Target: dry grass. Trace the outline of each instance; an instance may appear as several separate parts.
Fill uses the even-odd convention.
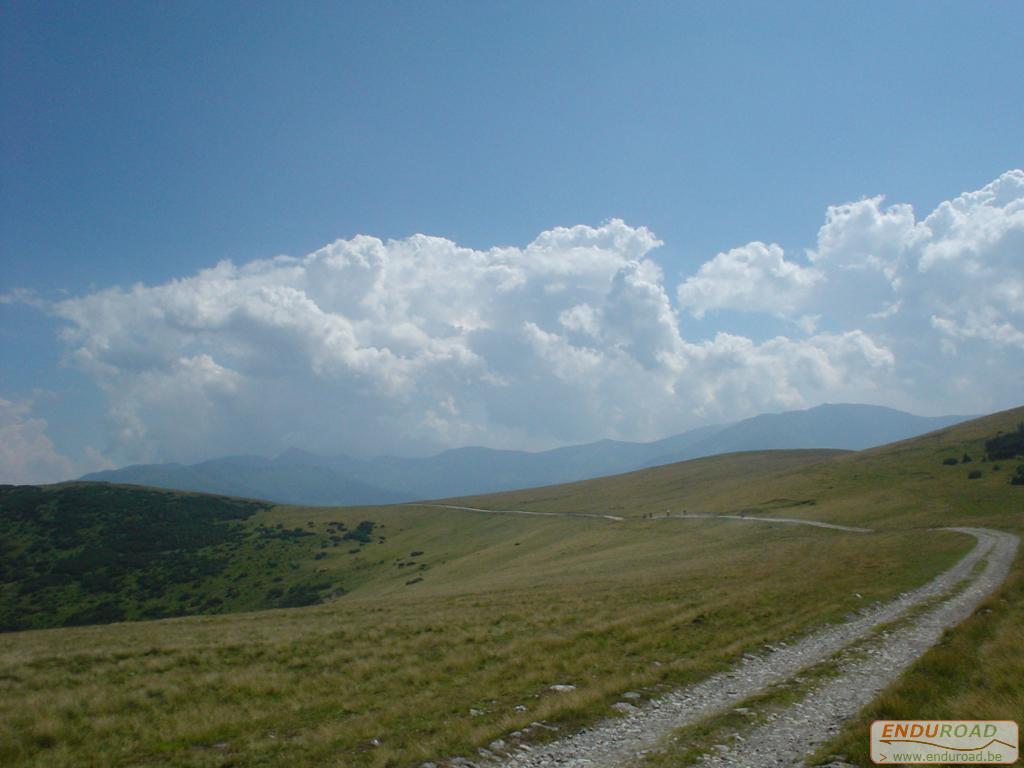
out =
[[[576,520],[500,519],[501,526],[517,526],[521,545],[493,543],[521,552],[492,570],[483,554],[476,566],[480,584],[464,581],[473,556],[454,557],[452,578],[438,578],[384,597],[350,597],[315,608],[23,633],[7,636],[0,657],[0,762],[6,765],[70,766],[111,765],[414,765],[423,759],[466,751],[539,718],[571,726],[604,714],[622,690],[683,684],[731,664],[744,652],[798,633],[809,625],[840,618],[865,600],[883,599],[953,562],[971,544],[966,538],[945,533],[921,537],[898,533],[862,537],[812,529],[777,529],[734,522],[640,521],[618,526]],[[455,539],[475,539],[495,519],[455,512],[440,515]],[[548,686],[563,681],[579,686],[574,694],[553,694]],[[865,555],[868,549],[882,556],[882,566]],[[387,594],[387,579],[376,587]]]
[[[967,450],[979,457],[982,439],[1024,417],[1020,410],[886,449],[848,455],[802,452],[723,457],[583,483],[473,500],[496,508],[623,513],[633,518],[623,523],[583,519],[496,516],[410,506],[354,510],[278,508],[262,514],[290,525],[369,518],[383,524],[385,542],[299,564],[341,581],[352,593],[328,605],[311,608],[6,635],[0,654],[0,764],[41,766],[337,766],[410,766],[430,757],[467,752],[533,720],[544,719],[569,727],[605,715],[618,693],[628,688],[658,690],[697,679],[734,662],[742,653],[796,634],[926,581],[956,560],[973,543],[965,536],[926,530],[941,525],[976,524],[1021,531],[1023,491],[982,463],[983,479],[968,482],[964,467],[942,467],[941,458]],[[949,662],[917,670],[930,687],[903,694],[906,714],[1021,717],[1021,589],[1007,587],[1000,602],[949,637],[955,651]],[[884,532],[864,536],[824,530],[737,522],[647,519],[664,509],[723,512],[746,509],[884,528]],[[563,681],[579,686],[573,695],[555,695],[548,686]],[[952,695],[938,677],[949,673],[965,683]],[[1003,678],[977,672],[998,667]]]
[[[729,454],[662,466],[598,479],[497,494],[482,495],[460,499],[458,503],[492,509],[515,509],[556,512],[583,512],[634,517],[663,513],[667,510],[713,511],[738,509],[750,505],[750,491],[759,489],[763,484],[847,454],[844,450],[781,450]],[[765,496],[764,501],[778,500],[784,497]]]

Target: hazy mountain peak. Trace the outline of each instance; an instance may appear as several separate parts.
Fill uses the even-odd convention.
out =
[[[304,504],[364,504],[447,497],[567,482],[728,452],[771,449],[828,448],[856,450],[912,437],[965,419],[959,416],[922,417],[881,406],[830,402],[804,410],[760,415],[727,425],[707,426],[652,442],[640,443],[604,439],[590,443],[537,452],[468,447],[450,449],[429,457],[411,458],[388,456],[366,460],[323,456],[292,446],[273,459],[256,456],[237,456],[215,459],[188,466],[178,464],[140,465],[86,475],[83,479],[134,483],[186,490],[204,491]]]

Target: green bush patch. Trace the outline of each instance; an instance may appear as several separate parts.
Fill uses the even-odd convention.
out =
[[[266,503],[225,497],[95,483],[76,483],[56,486],[0,486],[0,631],[85,625],[196,614],[307,605],[321,602],[320,592],[336,585],[310,582],[314,575],[295,563],[310,556],[319,536],[302,528],[269,527],[255,523],[254,516],[272,507]],[[259,586],[260,577],[283,583],[279,594],[272,595]]]

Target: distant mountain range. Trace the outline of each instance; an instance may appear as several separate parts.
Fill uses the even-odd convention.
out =
[[[345,456],[322,456],[292,448],[272,459],[260,456],[231,456],[189,465],[169,464],[136,465],[84,475],[81,479],[214,493],[305,505],[367,505],[477,494],[575,481],[718,454],[748,450],[826,448],[857,450],[909,438],[971,418],[967,416],[922,417],[877,405],[829,404],[806,410],[762,415],[727,425],[704,427],[654,442],[640,443],[608,440],[538,452],[471,447],[448,450],[426,458],[379,457],[361,460]]]

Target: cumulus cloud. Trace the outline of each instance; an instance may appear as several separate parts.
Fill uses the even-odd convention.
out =
[[[999,266],[1019,266],[1024,235],[1024,170],[1011,170],[978,191],[965,193],[952,200],[943,202],[921,223],[921,238],[924,242],[919,261],[919,268],[923,273],[942,265],[952,266],[966,273],[973,273]]]
[[[292,444],[318,451],[406,453],[467,444],[533,448],[605,437],[647,440],[710,421],[830,401],[870,401],[930,411],[975,410],[1012,403],[1021,372],[1024,332],[1024,173],[1012,170],[981,190],[950,200],[919,221],[909,205],[886,205],[880,196],[829,208],[813,249],[802,259],[788,258],[780,245],[754,242],[717,254],[673,290],[655,259],[660,242],[650,230],[617,221],[549,230],[525,246],[477,250],[424,234],[387,242],[367,235],[335,242],[307,255],[222,264],[167,283],[108,289],[55,303],[51,310],[64,320],[68,359],[92,376],[107,394],[112,431],[126,460],[187,459],[240,451],[272,452]],[[788,317],[795,336],[752,337],[721,332],[687,339],[685,318],[739,311]]]
[[[727,336],[697,343],[685,341],[661,270],[649,255],[661,244],[650,231],[614,220],[603,225],[552,229],[523,248],[466,249],[446,239],[421,235],[387,242],[364,236],[338,241],[302,258],[282,257],[236,265],[227,262],[167,284],[109,289],[58,303],[54,311],[68,323],[63,335],[72,361],[93,376],[110,398],[110,418],[123,452],[134,460],[194,457],[250,449],[272,451],[293,443],[314,449],[359,452],[423,450],[467,443],[535,447],[602,437],[652,438],[707,417],[732,417],[736,401],[760,408],[805,404],[832,384],[877,366],[877,346],[839,343],[827,335],[756,343]]]
[[[918,225],[921,233],[911,294],[921,311],[931,310],[935,326],[951,338],[989,340],[995,344],[1020,347],[1024,329],[1024,171],[1010,171],[985,187],[941,204]]]
[[[727,309],[748,312],[790,314],[801,305],[814,287],[822,278],[822,273],[813,267],[807,267],[785,259],[783,249],[778,245],[753,242],[720,254],[702,265],[695,276],[689,278],[676,290],[680,304],[700,319],[708,310]]]
[[[914,242],[917,230],[912,206],[903,204],[883,208],[884,196],[878,196],[851,203],[827,207],[825,224],[819,230],[816,249],[808,254],[814,263],[827,265],[831,268],[846,271],[868,271],[880,273],[893,288],[898,287],[897,275],[906,251]]]
[[[1012,170],[980,189],[941,203],[923,219],[917,220],[910,205],[883,206],[881,196],[830,209],[811,260],[826,276],[808,302],[807,309],[824,313],[835,322],[862,327],[890,345],[902,370],[903,388],[917,402],[940,408],[981,411],[1018,404],[1024,345],[1024,171]]]
[[[46,483],[69,479],[76,475],[76,468],[72,461],[59,453],[46,433],[47,421],[32,416],[30,403],[24,402],[13,402],[0,397],[0,482],[12,484]]]

